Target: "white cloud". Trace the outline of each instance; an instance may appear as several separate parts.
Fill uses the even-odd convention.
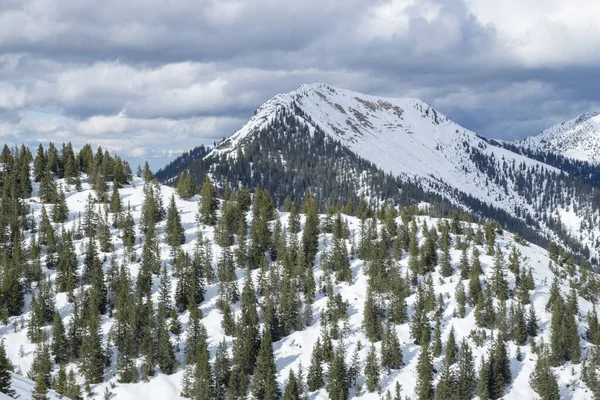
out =
[[[484,25],[493,28],[497,33],[497,45],[517,61],[529,67],[551,66],[556,67],[571,65],[587,65],[600,63],[600,53],[594,50],[600,48],[600,2],[585,0],[506,0],[501,2],[486,0],[465,0],[473,16]]]

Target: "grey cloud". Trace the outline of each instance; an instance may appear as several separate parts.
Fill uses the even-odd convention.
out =
[[[7,0],[0,3],[0,134],[7,141],[67,140],[100,142],[134,159],[152,157],[154,164],[172,157],[173,153],[203,143],[210,143],[234,132],[255,109],[274,94],[295,89],[302,83],[318,81],[373,94],[395,97],[410,96],[421,98],[466,127],[488,136],[510,139],[536,133],[548,125],[592,109],[600,109],[598,67],[593,58],[579,59],[548,57],[547,65],[543,63],[547,48],[535,53],[531,61],[523,60],[523,50],[511,40],[505,21],[490,22],[490,12],[478,0],[449,0],[305,1],[179,0],[166,7],[163,1]]]

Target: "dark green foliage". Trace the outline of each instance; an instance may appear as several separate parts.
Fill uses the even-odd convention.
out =
[[[458,364],[458,368],[456,380],[456,396],[458,400],[468,400],[472,398],[477,384],[477,378],[475,368],[475,363],[471,349],[467,341],[463,340],[460,350],[460,354]]]
[[[48,400],[49,398],[47,394],[48,394],[48,389],[43,375],[42,374],[38,374],[37,378],[35,380],[35,384],[34,388],[32,392],[32,400]]]
[[[542,400],[560,400],[560,395],[557,380],[550,367],[550,363],[548,359],[544,357],[539,357],[536,363],[535,369],[530,378],[531,387],[536,391]]]
[[[275,364],[271,339],[271,334],[269,330],[265,330],[258,355],[256,365],[254,368],[253,380],[251,390],[254,397],[258,399],[271,400],[278,400],[281,396],[276,377],[277,372]]]
[[[287,381],[286,382],[284,395],[282,400],[302,400],[302,383],[296,377],[296,375],[293,370],[290,370]]]
[[[419,354],[417,368],[417,381],[416,392],[418,400],[426,400],[434,398],[434,389],[433,385],[434,371],[431,354],[428,343],[424,343]]]
[[[308,371],[307,378],[307,386],[310,391],[314,391],[319,389],[324,386],[322,363],[321,357],[320,338],[317,338],[312,351],[311,360]]]
[[[389,318],[386,323],[386,328],[382,337],[381,346],[381,361],[382,367],[388,370],[401,368],[403,364],[403,355],[402,350],[395,327],[391,323]]]
[[[570,308],[568,302],[566,305],[560,293],[556,298],[552,307],[552,315],[550,327],[551,331],[550,347],[551,353],[551,363],[554,365],[561,365],[569,361],[578,364],[581,353],[577,323],[576,319],[577,315]]]
[[[218,202],[215,189],[210,179],[206,176],[200,192],[200,200],[198,212],[198,218],[199,222],[205,225],[215,226],[217,219],[216,213],[218,208]]]
[[[250,271],[249,270],[242,294],[242,309],[241,316],[237,323],[237,334],[234,343],[234,363],[236,367],[242,371],[248,376],[253,372],[260,345],[259,332],[259,320],[257,312],[257,303]]]
[[[371,345],[369,352],[366,359],[365,368],[364,372],[366,377],[366,381],[365,383],[367,391],[371,392],[378,391],[380,388],[379,384],[380,378],[380,372],[379,361],[377,358],[377,353],[374,345]]]
[[[176,205],[174,196],[172,196],[170,202],[167,212],[167,224],[165,229],[166,235],[166,243],[173,248],[185,243],[185,232],[181,222],[181,218],[178,210]]]
[[[312,266],[313,265],[318,245],[318,234],[320,233],[318,211],[318,205],[317,200],[313,194],[310,191],[305,198],[302,207],[302,212],[306,215],[306,219],[303,231],[302,240],[302,247],[307,263]]]
[[[185,199],[189,199],[194,195],[196,191],[196,187],[192,178],[190,174],[186,170],[180,176],[177,183],[177,192],[181,198]]]
[[[345,350],[340,346],[335,352],[335,353],[330,364],[328,380],[327,379],[326,389],[331,399],[340,400],[344,400],[348,399],[349,386],[348,373],[348,369],[345,362]]]
[[[5,394],[11,397],[14,397],[15,393],[11,386],[12,380],[10,373],[12,371],[13,367],[9,360],[7,356],[5,346],[3,338],[0,342],[0,392]]]

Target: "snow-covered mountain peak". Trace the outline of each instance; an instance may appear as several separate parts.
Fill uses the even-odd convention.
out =
[[[543,131],[537,135],[518,141],[517,144],[536,150],[548,151],[560,154],[574,159],[596,163],[600,162],[600,114],[596,112],[588,112],[570,120],[559,123]]]
[[[321,83],[303,85],[291,92],[275,96],[262,105],[243,127],[215,148],[207,157],[226,154],[233,157],[255,135],[275,120],[278,114],[285,112],[294,116],[312,129],[319,129],[332,139],[337,140],[363,159],[370,161],[386,173],[418,180],[426,187],[440,190],[440,185],[452,191],[458,189],[484,201],[513,210],[523,205],[521,200],[508,200],[505,188],[489,185],[481,168],[481,162],[477,162],[478,157],[489,157],[496,163],[506,162],[512,165],[523,165],[550,170],[554,168],[490,144],[476,134],[454,122],[421,100],[413,98],[385,98],[337,88]]]

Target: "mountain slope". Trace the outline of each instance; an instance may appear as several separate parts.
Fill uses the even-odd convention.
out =
[[[545,151],[559,154],[573,159],[590,162],[596,164],[600,162],[600,113],[586,113],[568,121],[562,122],[542,131],[537,135],[525,138],[514,143],[532,150]]]
[[[411,98],[388,99],[336,88],[323,84],[302,85],[297,91],[275,96],[260,107],[246,125],[214,149],[207,157],[232,152],[243,144],[248,137],[264,128],[272,121],[278,110],[284,109],[301,111],[299,118],[313,127],[318,127],[330,137],[338,141],[359,156],[371,162],[387,173],[420,179],[427,185],[440,183],[450,188],[456,188],[481,200],[511,208],[524,205],[517,199],[504,196],[500,200],[503,190],[493,185],[486,185],[482,178],[482,173],[473,159],[475,151],[495,159],[556,172],[554,168],[489,144],[474,133],[453,122],[431,107],[420,100]]]
[[[307,189],[317,190],[322,202],[337,203],[365,195],[372,200],[390,198],[402,205],[435,199],[436,204],[446,203],[487,218],[493,218],[532,241],[544,245],[545,241],[536,238],[533,229],[546,238],[556,241],[587,257],[596,257],[600,234],[592,221],[599,216],[596,189],[577,174],[573,175],[487,140],[453,122],[434,109],[417,99],[389,99],[366,95],[321,84],[310,84],[290,93],[277,95],[262,105],[243,127],[201,159],[195,160],[186,167],[200,184],[208,172],[222,186],[226,180],[252,186],[259,184],[268,187],[279,204],[286,195],[301,199]]]
[[[470,255],[475,247],[479,250],[483,285],[489,285],[493,276],[494,257],[486,254],[484,243],[477,244],[477,236],[484,237],[480,225],[459,222],[461,234],[450,233],[450,262],[453,270],[450,276],[442,276],[439,264],[428,274],[436,298],[441,299],[441,337],[446,341],[452,328],[456,331],[457,343],[465,339],[473,349],[476,366],[493,345],[490,335],[498,336],[498,329],[477,328],[475,307],[467,306],[464,318],[457,317],[458,304],[456,290],[459,282],[468,288],[469,282],[460,278],[461,248],[465,243]],[[378,393],[364,390],[365,376],[362,369],[368,352],[369,342],[363,330],[363,320],[371,262],[357,256],[355,243],[362,243],[362,223],[357,217],[342,215],[342,220],[348,224],[348,238],[341,240],[349,255],[348,261],[352,272],[349,282],[332,282],[332,293],[347,303],[345,323],[339,321],[339,329],[345,337],[346,361],[350,363],[353,353],[361,343],[361,350],[357,350],[360,366],[356,382],[364,388],[359,394],[355,388],[350,389],[350,398],[368,400],[381,399]],[[318,236],[319,246],[313,271],[319,289],[311,306],[312,322],[301,330],[297,330],[273,344],[278,385],[283,389],[290,370],[297,370],[301,363],[305,377],[310,362],[311,349],[323,331],[321,316],[329,312],[333,299],[324,288],[328,275],[332,273],[329,265],[334,245],[333,234],[324,232]],[[546,250],[522,241],[509,232],[491,231],[506,259],[513,246],[520,252],[519,263],[523,271],[530,269],[535,287],[528,293],[539,319],[539,330],[536,343],[549,343],[551,314],[545,308],[550,295],[549,287],[554,275],[550,255]],[[143,399],[178,399],[182,388],[183,369],[179,368],[172,376],[159,373],[147,382],[123,384],[117,382],[112,358],[104,383],[92,386],[93,394],[90,398],[101,399],[107,388],[116,400]],[[409,322],[395,324],[404,357],[402,368],[381,373],[381,390],[393,392],[397,383],[401,384],[402,397],[414,398],[418,360],[422,347],[414,343]],[[510,362],[511,382],[506,389],[504,399],[536,398],[529,382],[538,357],[529,346],[518,346],[510,340],[507,345]],[[174,196],[185,230],[184,250],[192,253],[196,245],[196,235],[207,240],[211,249],[211,268],[216,270],[225,249],[214,242],[215,228],[196,224],[195,212],[198,206],[196,200],[186,201]],[[206,297],[200,305],[203,323],[207,329],[209,350],[213,362],[217,346],[224,339],[230,349],[234,338],[225,334],[222,325],[223,315],[216,306],[220,291],[218,282],[206,282]],[[26,328],[17,323],[23,318],[24,324],[29,322],[31,311],[27,305],[22,317],[11,317],[9,323],[18,328],[2,330],[11,362],[25,372],[32,366],[34,345],[27,339]],[[561,278],[559,288],[565,296],[569,291],[569,277],[578,283],[582,297],[577,298],[580,314],[584,315],[591,309],[598,293],[586,289],[596,274],[573,265],[574,270],[567,275],[566,271],[556,270]],[[557,376],[562,398],[589,399],[589,390],[581,380],[582,364],[568,364],[552,369]],[[119,229],[111,229],[111,240],[117,247],[112,253],[101,253],[104,270],[107,274],[111,258],[128,266],[134,281],[138,278],[143,244],[138,242],[134,248],[137,257],[130,263],[122,246]],[[85,181],[80,193],[66,185],[69,217],[68,222],[54,224],[56,229],[75,229],[79,221],[77,215],[84,210],[87,197],[95,193]],[[141,207],[144,199],[144,184],[136,178],[131,184],[119,189],[120,198],[131,205],[137,226],[136,231],[140,234]],[[165,264],[172,280],[171,295],[175,295],[177,277],[169,249],[164,240],[166,224],[163,220],[157,227],[160,236],[161,262]],[[415,218],[418,245],[424,247],[428,233],[424,229],[441,228],[445,220],[418,214]],[[56,306],[67,328],[72,324],[74,305],[68,302],[66,293],[56,293]],[[410,257],[405,250],[398,259],[390,258],[390,267],[399,270],[399,276],[409,275]],[[177,358],[183,364],[187,334],[169,336],[178,351]],[[103,335],[102,342],[106,343],[115,322],[115,314],[102,316]],[[417,301],[417,287],[412,287],[406,299],[408,316],[413,316]],[[236,268],[236,284],[241,290],[248,276],[244,268]],[[433,357],[436,384],[440,377],[444,356]],[[309,392],[309,400],[330,398],[324,388]],[[153,276],[152,298],[156,305],[159,297],[159,276]],[[517,275],[506,270],[507,286],[515,293]],[[277,212],[276,217],[284,228],[290,224],[289,212]],[[40,217],[42,206],[35,196],[30,202],[37,221]],[[281,261],[272,263],[270,277],[280,277],[282,265]],[[164,204],[175,194],[172,188],[163,186],[161,191]],[[83,245],[88,238],[75,240],[79,260],[83,257]],[[583,335],[587,328],[585,318],[577,318],[578,331]],[[239,321],[241,306],[239,301],[232,304],[233,315]],[[189,321],[189,311],[179,315],[185,332]],[[255,286],[259,288],[261,270],[251,271]],[[301,230],[295,238],[300,241],[306,217],[300,216]],[[55,271],[43,269],[53,282],[57,277]],[[410,225],[397,216],[394,221],[400,227]],[[582,337],[579,345],[585,349],[592,346]],[[256,290],[261,310],[265,298]],[[384,224],[379,222],[377,228],[383,239]],[[423,275],[418,286],[427,287],[426,279]],[[516,298],[507,300],[507,306],[518,304]],[[373,344],[379,353],[382,343],[378,341]],[[327,217],[321,215],[322,226],[326,225]],[[95,205],[96,212],[101,213],[102,205]],[[517,348],[524,356],[517,360]],[[78,372],[77,363],[70,366]],[[433,319],[436,312],[432,311],[429,317]],[[502,304],[494,299],[497,308]],[[333,340],[336,346],[342,340]],[[25,352],[19,354],[21,345]]]

